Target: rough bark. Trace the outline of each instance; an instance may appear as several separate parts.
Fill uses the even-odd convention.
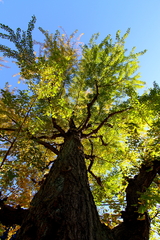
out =
[[[100,222],[94,201],[89,187],[86,168],[84,158],[83,149],[77,131],[70,131],[66,137],[63,146],[57,159],[54,163],[46,180],[32,200],[29,212],[23,222],[20,230],[16,239],[19,240],[90,240],[112,240],[111,231]]]
[[[138,212],[140,193],[144,193],[148,187],[149,187],[156,175],[160,170],[160,161],[153,161],[150,166],[142,165],[139,174],[134,177],[134,179],[129,179],[129,183],[127,188],[126,191],[126,197],[127,205],[125,211],[122,212],[123,223],[113,229],[114,238],[117,240],[148,240],[149,238],[150,224],[150,219],[148,213],[146,212],[143,214],[138,213]]]

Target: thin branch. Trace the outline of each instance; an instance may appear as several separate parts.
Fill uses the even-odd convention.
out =
[[[91,146],[91,154],[89,160],[90,158],[90,163],[87,170],[95,179],[98,185],[100,185],[102,188],[102,185],[101,178],[96,176],[91,170],[92,167],[94,162],[95,156],[93,154],[93,144],[91,140],[89,139]],[[89,156],[88,154],[87,157]]]
[[[151,222],[154,218],[158,217],[159,213],[160,215],[160,211],[157,211],[155,215],[151,218]]]
[[[43,170],[48,169],[50,165],[54,163],[55,160],[56,162],[56,159],[51,161],[43,168]]]
[[[55,153],[57,154],[60,152],[57,149],[50,144],[43,141],[40,139],[52,139],[52,140],[57,138],[58,137],[63,137],[61,133],[53,134],[51,137],[45,136],[36,137],[32,136],[29,132],[28,134],[30,139],[35,140],[36,140],[36,142],[44,146],[48,149],[49,149]],[[1,168],[4,163],[4,160],[5,162],[7,156],[9,155],[10,151],[14,144],[17,139],[17,137],[12,141],[14,142],[11,142],[11,145],[6,153],[2,162],[0,166]],[[0,130],[9,131],[16,131],[18,130],[17,136],[18,136],[18,132],[19,133],[21,129],[16,129],[4,128],[0,128]],[[1,137],[3,138],[2,135]]]
[[[96,176],[92,171],[91,169],[93,165],[94,161],[94,157],[93,157],[91,158],[90,159],[90,163],[87,170],[94,178],[96,180],[97,184],[101,186],[102,188],[102,183],[101,178]]]
[[[92,136],[89,138],[95,139],[100,138],[101,135],[94,135],[96,136]]]
[[[97,156],[93,155],[84,154],[86,160],[87,159],[91,159],[96,157]]]
[[[4,157],[0,165],[0,169],[2,167],[4,163],[7,158],[7,157],[9,154],[16,140],[16,137],[11,144]]]
[[[39,137],[35,137],[38,139],[51,139],[49,140],[53,139],[51,140],[58,138],[59,137],[63,137],[61,133],[55,133],[57,134],[53,134],[52,136],[49,136],[51,137],[43,135]]]
[[[53,152],[57,155],[59,154],[59,153],[58,149],[53,146],[49,143],[41,140],[33,136],[29,139],[32,139],[36,141],[38,143],[42,145]]]
[[[8,115],[6,116],[10,117],[8,118],[12,120],[12,123],[13,121],[16,125],[17,124],[16,120],[15,120],[11,117]]]
[[[93,143],[90,138],[89,140],[91,147],[91,156],[93,156]]]
[[[65,132],[61,127],[61,126],[58,125],[56,121],[56,118],[51,117],[52,122],[54,129],[55,127],[58,131],[59,132],[63,135],[62,136],[66,137],[65,136],[66,133]],[[50,106],[51,106],[51,97],[50,97],[47,99]]]
[[[82,124],[82,128],[81,126],[79,130],[81,132],[85,129],[86,129],[91,116],[91,109],[94,104],[96,101],[98,97],[98,95],[99,95],[97,82],[95,82],[96,89],[96,93],[94,97],[93,98],[90,103],[87,104],[87,116],[83,125]]]
[[[84,156],[88,159],[90,159],[90,163],[87,170],[89,172],[91,172],[92,164],[93,166],[95,156],[93,154],[93,144],[91,140],[89,138],[89,140],[91,147],[91,154],[89,155]]]
[[[98,185],[102,187],[102,183],[101,178],[96,176],[91,170],[88,170],[88,171],[95,179]],[[93,166],[93,161],[92,164]]]
[[[55,128],[60,132],[62,136],[65,136],[66,135],[65,131],[60,127],[62,126],[60,126],[56,123],[56,119],[54,118],[52,118],[52,123],[54,128]]]
[[[108,120],[113,116],[117,114],[125,112],[133,108],[131,107],[129,108],[128,108],[121,110],[111,113],[99,124],[97,128],[96,128],[91,132],[87,134],[82,134],[82,138],[88,138],[92,136],[92,135],[97,133]]]
[[[95,156],[95,158],[99,159],[106,162],[111,163],[111,161],[110,161],[98,156]],[[116,163],[114,163],[112,164],[116,166]],[[113,161],[112,160],[112,162],[113,162]]]
[[[17,132],[17,134],[10,146],[5,155],[0,165],[0,167],[1,169],[4,163],[7,158],[7,157],[9,154],[14,145],[14,143],[15,143],[22,128],[22,127],[26,120],[28,116],[30,111],[31,111],[33,104],[33,102],[30,107],[29,108],[29,109],[26,114],[23,121],[20,126]]]
[[[19,129],[7,128],[0,128],[0,131],[17,131]]]
[[[13,142],[6,137],[1,135],[0,134],[0,138],[3,139],[1,141],[5,140],[7,142],[11,143]]]
[[[103,139],[103,136],[102,135],[99,137],[101,141],[103,146],[108,146],[109,143],[105,143]]]
[[[58,132],[54,133],[53,131],[53,135],[50,137],[43,135],[39,137],[36,138],[41,139],[56,139],[58,137],[62,137],[64,136],[60,133],[56,133]],[[0,131],[16,131],[20,129],[5,128],[0,128]],[[2,137],[1,135],[0,137]]]
[[[49,149],[56,154],[60,153],[59,152],[58,150],[49,143],[43,141],[40,139],[56,139],[58,137],[63,137],[61,133],[57,133],[59,134],[55,134],[50,137],[44,136],[38,137],[30,136],[29,138],[36,141],[38,143],[42,145],[48,149]],[[14,142],[11,142],[11,145],[6,153],[0,166],[0,168],[1,168],[10,152],[14,144],[17,139],[17,137],[12,141]],[[16,129],[4,128],[0,128],[0,130],[10,131],[14,131],[18,130],[17,136],[18,136],[19,133],[21,129]]]
[[[107,84],[99,85],[99,87],[104,87],[102,88],[106,87],[110,87],[113,86],[118,85],[124,81],[124,79],[120,80],[122,81],[111,83],[112,84]]]
[[[94,159],[90,158],[90,163],[87,170],[89,173],[92,173],[91,170],[92,167],[94,162]]]

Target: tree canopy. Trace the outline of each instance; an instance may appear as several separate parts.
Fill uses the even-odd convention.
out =
[[[0,37],[10,41],[15,45],[14,49],[0,44],[0,50],[5,57],[13,58],[20,71],[20,81],[26,82],[26,90],[11,89],[8,84],[1,90],[0,105],[0,139],[1,147],[0,156],[1,160],[0,179],[0,185],[2,200],[6,198],[5,203],[15,208],[19,205],[23,208],[28,208],[31,200],[43,182],[59,152],[66,136],[68,129],[75,125],[80,135],[84,149],[84,153],[90,186],[102,222],[112,228],[121,222],[121,212],[126,206],[126,190],[129,183],[139,173],[143,166],[147,167],[148,175],[159,161],[159,129],[160,125],[159,118],[160,100],[159,102],[160,88],[155,82],[152,88],[139,97],[138,90],[145,85],[140,79],[139,68],[139,56],[143,55],[145,51],[135,53],[135,47],[128,51],[125,47],[125,42],[130,30],[121,37],[121,32],[117,31],[114,39],[109,35],[99,43],[98,34],[94,34],[88,44],[81,44],[75,32],[69,36],[58,31],[53,35],[39,27],[44,37],[44,43],[32,40],[32,33],[36,19],[34,15],[28,25],[27,31],[23,31],[19,28],[15,31],[4,24],[0,24],[2,31]],[[149,211],[153,231],[159,232],[160,215],[158,207],[160,202],[159,192],[160,180],[158,174],[153,179],[139,194],[137,209],[142,217],[145,212]],[[34,45],[39,45],[39,51],[35,52]],[[158,164],[158,171],[160,175],[160,169]],[[152,231],[149,238],[152,239]]]

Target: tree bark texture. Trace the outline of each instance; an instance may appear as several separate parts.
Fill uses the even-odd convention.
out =
[[[46,179],[43,183],[40,189],[31,201],[30,208],[27,210],[19,208],[15,209],[4,204],[5,199],[0,200],[0,221],[7,226],[11,226],[18,223],[21,227],[17,234],[16,240],[149,240],[150,221],[147,211],[143,214],[138,213],[139,202],[140,194],[145,192],[152,182],[158,172],[160,175],[160,161],[154,160],[149,166],[143,165],[141,166],[139,174],[132,179],[128,179],[128,186],[126,189],[126,199],[127,205],[125,211],[122,212],[122,216],[123,222],[111,230],[103,224],[100,221],[94,201],[88,182],[87,171],[85,163],[83,148],[81,143],[79,134],[73,126],[64,138],[64,143]]]
[[[72,131],[65,139],[59,155],[55,161],[51,169],[49,174],[40,189],[34,197],[30,205],[29,212],[22,223],[21,228],[16,239],[19,240],[91,240],[113,240],[111,233],[111,231],[100,222],[97,210],[89,187],[86,168],[84,159],[83,146],[82,146],[77,132]]]
[[[140,195],[145,192],[148,187],[149,187],[156,175],[160,170],[160,161],[156,160],[152,162],[151,161],[150,166],[144,165],[141,166],[139,174],[134,177],[133,179],[129,179],[129,183],[127,188],[126,189],[126,199],[127,205],[125,211],[122,212],[123,223],[122,223],[113,229],[114,236],[115,240],[148,240],[149,238],[150,224],[150,220],[149,216],[147,212],[145,212],[142,214],[138,213],[138,207],[140,206],[139,201]]]

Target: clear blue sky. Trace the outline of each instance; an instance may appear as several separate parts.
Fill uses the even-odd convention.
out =
[[[147,83],[147,87],[145,89],[152,86],[153,80],[160,84],[160,59],[159,61],[160,53],[160,0],[83,0],[79,1],[73,0],[44,0],[46,1],[38,0],[0,0],[0,23],[7,25],[14,29],[19,27],[26,31],[27,25],[32,15],[36,15],[37,20],[36,27],[34,31],[34,39],[42,41],[43,37],[37,28],[40,26],[46,30],[49,30],[52,34],[61,25],[69,35],[71,33],[78,28],[79,34],[84,32],[84,36],[80,40],[87,44],[91,36],[94,33],[100,32],[100,39],[104,38],[106,35],[110,34],[114,37],[117,30],[121,30],[123,35],[129,27],[131,31],[126,43],[126,48],[130,49],[134,46],[136,46],[138,51],[146,49],[148,50],[146,54],[140,57],[140,65],[141,79]],[[10,62],[6,64],[12,67],[9,69],[4,69],[0,70],[0,88],[3,88],[5,82],[7,81],[13,85],[11,86],[17,86],[17,78],[12,78],[12,75],[18,71]],[[1,43],[9,44],[0,39]]]

